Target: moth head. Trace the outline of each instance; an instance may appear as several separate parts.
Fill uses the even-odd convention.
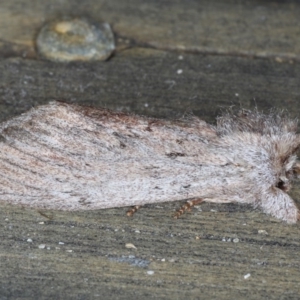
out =
[[[220,136],[228,136],[236,134],[243,137],[239,142],[247,142],[251,145],[255,139],[251,139],[254,135],[257,139],[259,147],[263,147],[269,154],[275,176],[275,181],[273,176],[271,185],[288,192],[291,186],[291,182],[296,178],[300,178],[300,162],[297,162],[296,153],[300,147],[300,136],[297,132],[298,126],[298,120],[290,118],[288,114],[284,111],[271,110],[267,115],[256,110],[251,111],[243,109],[236,113],[229,111],[218,118],[217,123],[217,131]]]
[[[295,159],[297,159],[295,155],[293,155],[288,158],[283,164],[279,173],[277,179],[276,187],[286,192],[290,190],[292,181],[297,178],[300,178],[300,163]]]

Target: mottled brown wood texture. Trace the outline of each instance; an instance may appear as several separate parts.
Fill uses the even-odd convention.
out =
[[[234,105],[250,108],[268,109],[273,107],[289,109],[292,116],[300,116],[300,29],[299,25],[300,1],[136,1],[95,1],[50,1],[14,0],[0,2],[0,119],[5,120],[34,106],[56,99],[132,112],[157,117],[178,117],[191,112],[211,122],[222,108]],[[288,225],[246,206],[205,204],[176,220],[172,218],[174,211],[184,203],[171,203],[164,205],[151,205],[140,210],[131,218],[126,217],[126,208],[84,212],[39,211],[1,204],[0,214],[1,256],[0,299],[243,299],[298,299],[300,291],[299,225]],[[109,22],[115,32],[118,44],[116,53],[108,62],[67,64],[48,62],[39,58],[35,49],[35,39],[38,31],[45,22],[66,15],[83,16],[92,20]],[[300,188],[295,186],[292,197],[300,200]]]

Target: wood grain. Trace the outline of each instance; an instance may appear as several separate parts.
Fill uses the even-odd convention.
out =
[[[299,25],[300,6],[298,1],[171,1],[67,1],[51,1],[16,0],[0,2],[0,121],[21,113],[35,105],[58,99],[138,113],[151,116],[173,118],[192,112],[211,122],[220,110],[231,105],[264,109],[275,107],[288,109],[294,117],[300,114],[300,68],[298,63],[300,50]],[[126,217],[126,209],[111,209],[103,211],[81,212],[36,211],[16,206],[0,206],[0,263],[1,267],[0,286],[0,299],[183,299],[299,299],[299,225],[289,226],[246,206],[206,204],[177,220],[172,219],[172,214],[182,203],[143,207],[131,218]],[[35,49],[35,38],[43,23],[63,15],[85,16],[94,20],[110,22],[119,40],[118,52],[107,63],[84,63],[61,64],[38,60]],[[300,190],[299,185],[294,188],[292,197],[299,200]],[[125,243],[133,243],[137,249],[127,249]],[[248,273],[252,274],[247,280],[243,277]],[[180,52],[158,51],[173,49]],[[40,244],[45,244],[45,249],[39,249]],[[250,57],[262,57],[266,59],[254,59]],[[183,60],[177,59],[181,53]],[[176,73],[181,68],[182,74]],[[150,269],[154,274],[148,275]]]
[[[60,64],[45,61],[27,60],[17,58],[0,61],[0,121],[30,109],[34,105],[47,103],[52,100],[56,100],[102,107],[158,117],[181,117],[185,114],[192,113],[207,121],[213,122],[220,111],[233,105],[237,107],[267,109],[274,107],[290,110],[292,116],[296,116],[300,108],[300,64],[279,63],[273,60],[255,59],[221,56],[184,54],[182,60],[178,59],[178,54],[170,52],[139,48],[135,48],[120,53],[108,62]],[[182,74],[178,74],[177,70],[182,70]]]
[[[226,299],[231,297],[255,299],[260,298],[278,299],[279,295],[285,298],[296,298],[299,292],[299,261],[297,254],[299,249],[298,226],[289,226],[243,206],[237,208],[230,205],[202,205],[202,212],[195,211],[176,221],[171,216],[177,204],[166,204],[162,207],[151,206],[140,211],[131,219],[125,216],[125,209],[112,209],[104,211],[84,213],[64,213],[56,211],[46,211],[54,219],[48,220],[33,210],[22,210],[21,208],[1,206],[2,241],[0,247],[2,254],[0,258],[2,269],[0,294],[7,297],[11,294],[15,298],[20,296],[49,298],[60,295],[67,299],[98,298],[107,299],[111,297],[118,299],[124,299],[136,296],[148,299],[155,297],[164,299],[189,297],[197,299],[215,297]],[[126,249],[125,243],[133,243],[137,249]],[[147,270],[154,270],[154,275],[148,275]],[[45,249],[38,249],[40,244],[45,244]],[[244,276],[249,273],[251,277],[245,281]],[[257,233],[263,229],[268,235]],[[27,242],[28,237],[32,239],[32,243]]]
[[[31,0],[16,0],[1,2],[0,19],[0,53],[5,57],[13,56],[36,57],[35,44],[36,35],[45,22],[67,15],[76,16],[83,16],[98,22],[107,22],[111,24],[117,36],[124,40],[134,45],[146,45],[161,49],[188,51],[198,53],[210,53],[226,55],[236,55],[260,57],[278,57],[282,59],[300,59],[299,21],[300,7],[298,0],[284,1],[252,1],[236,0],[224,1],[199,1],[195,0],[187,1],[158,1],[146,0],[142,2],[138,0],[122,1],[118,0],[104,1],[88,0],[83,2],[78,0],[71,0],[67,1],[53,0],[47,2]]]

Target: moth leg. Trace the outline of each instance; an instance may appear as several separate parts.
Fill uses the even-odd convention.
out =
[[[176,219],[180,217],[185,211],[189,210],[194,206],[203,202],[204,202],[204,200],[200,198],[198,199],[186,201],[188,202],[185,204],[178,210],[176,212],[174,215],[175,220]]]
[[[54,219],[53,218],[53,215],[50,216],[45,213],[41,212],[43,211],[38,210],[37,212],[42,216],[50,220]]]
[[[127,211],[126,215],[129,217],[133,216],[134,213],[138,211],[136,210],[139,210],[141,206],[142,205],[137,205],[133,207]]]

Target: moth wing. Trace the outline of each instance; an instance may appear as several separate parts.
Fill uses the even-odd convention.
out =
[[[210,157],[204,155],[211,140],[217,138],[214,128],[202,121],[193,121],[194,126],[132,116],[121,113],[113,113],[107,110],[96,110],[52,101],[49,105],[39,107],[9,121],[2,123],[0,127],[0,166],[2,174],[0,178],[0,200],[35,207],[71,210],[92,209],[127,206],[169,201],[208,195],[213,192],[214,187],[207,187],[207,173],[205,166],[217,166],[224,165],[228,162],[213,154],[213,148]],[[201,196],[198,191],[203,191]]]

